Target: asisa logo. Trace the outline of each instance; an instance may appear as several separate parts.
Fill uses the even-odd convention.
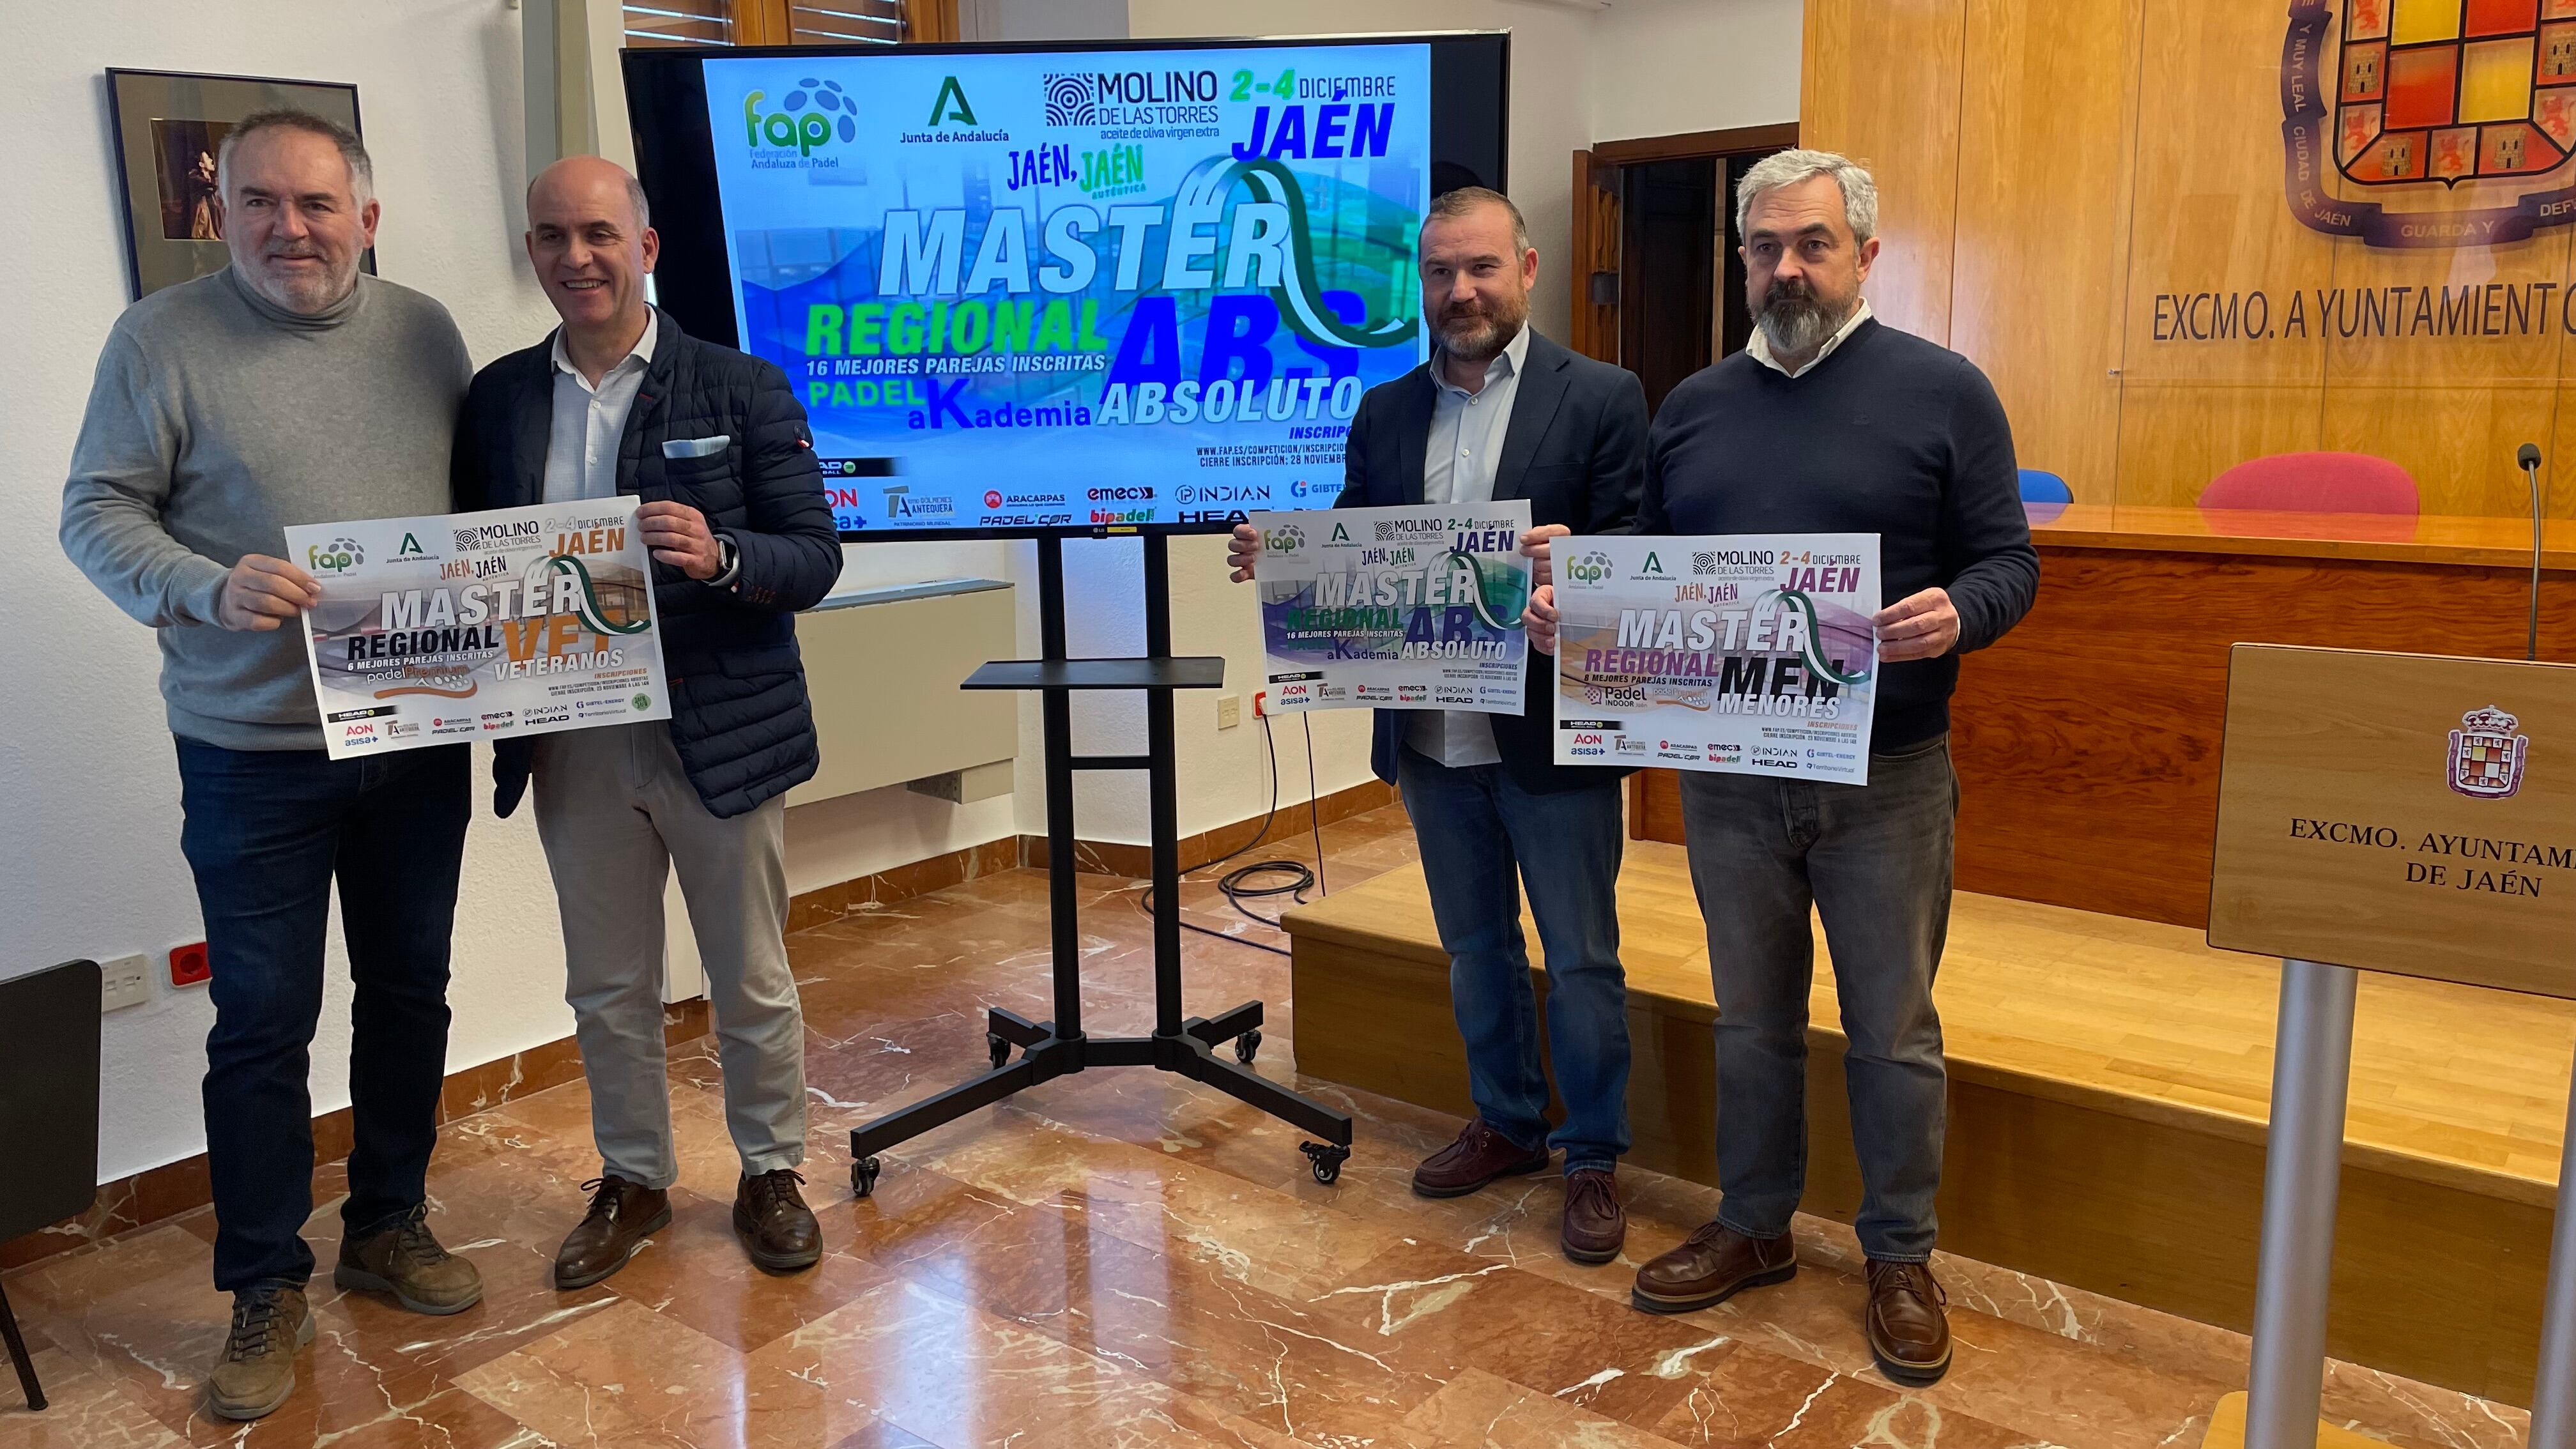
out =
[[[764,112],[762,108],[768,93],[758,90],[747,93],[743,102],[748,145],[755,149],[792,150],[805,157],[837,138],[847,143],[856,137],[855,103],[834,80],[803,79],[781,99],[779,110]]]
[[[2313,230],[2392,248],[2503,244],[2576,219],[2576,192],[2564,170],[2576,153],[2576,28],[2560,23],[2576,16],[2567,0],[2472,0],[2464,7],[2445,0],[2292,0],[2282,56],[2281,88],[2288,205]],[[2523,183],[2510,203],[2462,206],[2449,195],[2465,183]]]

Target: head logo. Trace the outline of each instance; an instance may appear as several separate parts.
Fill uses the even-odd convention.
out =
[[[856,139],[855,103],[836,82],[804,79],[782,99],[780,110],[764,114],[760,108],[766,93],[756,90],[745,95],[744,108],[748,145],[754,149],[793,150],[806,157],[838,135],[844,143]]]
[[[1087,74],[1050,74],[1044,77],[1045,92],[1044,119],[1047,126],[1089,126],[1097,124],[1097,99],[1092,76]]]
[[[1262,535],[1264,546],[1269,552],[1283,554],[1293,552],[1304,546],[1306,540],[1300,528],[1292,524],[1265,531]]]
[[[411,558],[426,558],[426,552],[413,533],[405,532],[395,555],[397,560]]]
[[[2515,732],[2518,718],[2492,706],[2463,714],[2461,728],[2449,732],[2448,783],[2455,792],[2478,798],[2501,799],[2516,795],[2523,776],[2528,737]]]
[[[2563,172],[2576,148],[2576,27],[2542,23],[2576,17],[2567,0],[2441,3],[2424,0],[2293,0],[2281,64],[2287,201],[2294,214],[2311,229],[2388,248],[2502,244],[2576,219],[2576,187]],[[2508,205],[2445,210],[2451,188],[2470,182],[2536,182],[2555,174],[2561,184],[2547,190],[2534,185]],[[2355,195],[2386,195],[2387,202],[2346,199]]]
[[[1585,584],[1597,584],[1609,578],[1613,570],[1613,562],[1607,554],[1597,549],[1586,553],[1565,564],[1564,571],[1567,577]]]
[[[979,124],[957,75],[945,76],[926,125],[937,127],[951,121],[971,127]]]
[[[308,545],[308,568],[312,573],[339,575],[364,563],[363,549],[356,541],[345,538],[335,538],[325,545]]]

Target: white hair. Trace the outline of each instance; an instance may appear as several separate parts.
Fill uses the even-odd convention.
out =
[[[355,132],[328,119],[295,108],[273,108],[252,113],[233,125],[217,145],[218,190],[229,199],[231,190],[230,159],[239,144],[251,136],[269,130],[297,131],[330,140],[341,154],[348,170],[353,199],[362,207],[373,196],[372,160]]]
[[[1748,170],[1737,186],[1737,230],[1740,237],[1748,231],[1750,209],[1759,195],[1820,176],[1829,176],[1837,183],[1844,201],[1847,221],[1856,244],[1868,242],[1875,234],[1878,206],[1876,186],[1868,170],[1839,153],[1809,149],[1788,149],[1764,158]]]

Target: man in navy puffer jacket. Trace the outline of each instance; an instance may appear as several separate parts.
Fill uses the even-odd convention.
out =
[[[495,810],[509,815],[533,776],[539,830],[555,880],[566,942],[568,981],[603,1166],[587,1215],[562,1244],[553,1271],[558,1288],[583,1288],[612,1274],[672,1218],[666,1192],[678,1175],[667,1094],[663,1029],[663,893],[675,862],[704,965],[719,1039],[729,1128],[742,1162],[733,1222],[755,1264],[773,1273],[805,1269],[820,1258],[818,1225],[797,1191],[805,1137],[802,1015],[785,951],[784,793],[816,772],[817,748],[792,619],[836,582],[841,551],[803,409],[777,366],[688,336],[643,298],[658,246],[641,189],[623,169],[592,156],[550,166],[530,187],[528,255],[564,325],[546,342],[498,360],[473,379],[454,455],[459,510],[634,496],[652,567],[673,718],[502,742],[497,753]]]

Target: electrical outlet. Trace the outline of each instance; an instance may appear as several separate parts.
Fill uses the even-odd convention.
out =
[[[1235,728],[1241,724],[1242,702],[1241,696],[1229,694],[1219,698],[1216,705],[1216,726],[1220,731]]]
[[[146,1003],[149,999],[150,960],[145,954],[137,953],[102,961],[102,1011],[113,1011]]]
[[[168,958],[170,979],[173,986],[182,987],[194,985],[208,981],[211,973],[206,942],[201,941],[171,947]]]

